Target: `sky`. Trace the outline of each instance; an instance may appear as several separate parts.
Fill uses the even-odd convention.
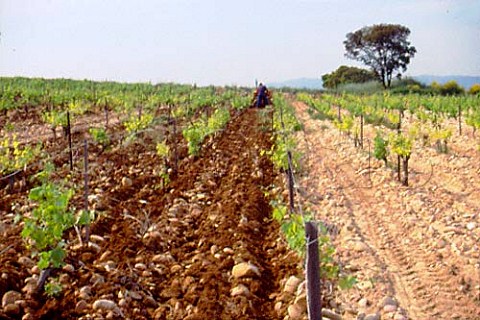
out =
[[[254,85],[255,79],[266,83],[306,77],[318,78],[342,65],[363,66],[345,57],[344,41],[347,34],[368,25],[383,23],[403,24],[411,30],[410,41],[418,51],[408,67],[407,75],[480,75],[480,0],[241,0],[0,0],[0,76],[16,76],[124,81],[131,82],[171,82],[202,85]]]

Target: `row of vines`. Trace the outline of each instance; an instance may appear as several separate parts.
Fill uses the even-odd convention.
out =
[[[250,92],[239,88],[222,88],[167,84],[158,85],[144,84],[124,84],[104,82],[10,78],[0,78],[0,91],[1,135],[0,142],[0,181],[2,188],[6,186],[11,194],[28,185],[28,197],[33,210],[24,215],[17,215],[14,222],[23,225],[22,235],[42,274],[35,284],[35,291],[55,295],[63,290],[56,279],[47,280],[53,270],[63,267],[70,248],[67,240],[72,229],[77,235],[81,246],[96,246],[89,239],[89,225],[102,213],[89,209],[88,198],[89,152],[99,156],[135,143],[153,145],[159,162],[158,175],[162,182],[160,187],[165,188],[177,170],[180,157],[201,157],[201,146],[208,139],[224,128],[232,115],[250,105]],[[34,135],[25,133],[34,127],[39,128]],[[186,144],[187,155],[181,153],[180,149]],[[45,135],[39,134],[42,128],[48,128]],[[65,176],[68,162],[71,168]]]
[[[311,115],[319,119],[327,119],[333,121],[336,128],[353,139],[355,145],[364,149],[364,124],[372,124],[376,129],[376,136],[373,142],[373,153],[376,158],[384,161],[386,166],[396,161],[397,177],[404,185],[408,185],[408,165],[415,144],[422,147],[434,147],[438,152],[449,153],[449,144],[453,134],[472,136],[472,139],[480,139],[476,136],[476,132],[480,127],[480,96],[449,96],[393,95],[388,93],[362,96],[356,95],[334,95],[324,94],[318,97],[300,92],[298,99],[309,106]],[[465,127],[471,128],[471,133],[466,132]],[[404,124],[404,119],[408,119],[408,125]],[[480,140],[478,144],[480,151]],[[393,157],[393,161],[388,159]]]

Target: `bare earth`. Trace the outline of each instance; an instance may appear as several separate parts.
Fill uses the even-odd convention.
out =
[[[371,318],[376,315],[384,319],[480,319],[480,255],[479,248],[480,228],[479,223],[480,157],[470,132],[460,137],[455,129],[449,154],[439,154],[432,147],[415,146],[410,163],[411,174],[409,187],[404,187],[396,181],[394,171],[373,158],[369,159],[367,141],[364,150],[355,148],[352,139],[342,134],[328,121],[314,120],[307,114],[307,105],[295,101],[297,116],[304,125],[304,131],[297,135],[300,148],[304,154],[302,177],[298,183],[307,200],[311,202],[318,219],[327,222],[332,232],[335,245],[345,273],[355,275],[359,281],[354,288],[340,293],[339,299],[345,307],[344,319],[356,319]],[[366,126],[366,136],[372,141],[376,130]]]

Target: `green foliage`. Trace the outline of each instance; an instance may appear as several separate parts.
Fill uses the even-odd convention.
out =
[[[108,146],[110,143],[110,139],[105,129],[103,128],[97,128],[93,127],[89,129],[89,133],[92,137],[95,143],[99,144],[100,145],[104,148]]]
[[[157,143],[156,148],[157,155],[163,158],[165,158],[169,157],[170,153],[170,149],[166,141],[162,141]]]
[[[197,121],[194,125],[188,127],[188,128],[184,129],[182,133],[187,142],[188,146],[188,153],[191,155],[197,155],[200,149],[202,143],[207,133],[205,124],[200,123],[202,122]]]
[[[477,84],[473,84],[468,91],[469,94],[474,95],[479,95],[480,93],[480,84],[476,83]]]
[[[43,113],[42,114],[42,118],[44,122],[50,125],[52,129],[54,129],[59,126],[66,127],[67,125],[67,113],[64,111],[54,110],[50,110],[52,111],[47,111]]]
[[[287,214],[287,207],[279,201],[270,201],[273,208],[272,216],[275,220],[280,223],[282,232],[290,248],[298,253],[300,256],[305,257],[307,244],[306,242],[305,227],[305,221],[310,220],[310,214],[306,214],[304,218],[301,215],[293,213]],[[318,245],[319,245],[321,276],[328,279],[337,279],[339,275],[339,269],[334,260],[335,249],[331,243],[326,228],[322,225],[320,225],[319,230]]]
[[[380,25],[367,26],[346,35],[347,38],[344,42],[347,57],[361,62],[371,68],[385,88],[390,87],[393,76],[400,76],[402,72],[406,71],[407,66],[410,62],[410,59],[415,56],[416,50],[407,39],[410,34],[410,30],[405,26],[390,24],[378,24]]]
[[[123,123],[127,132],[130,134],[128,135],[133,135],[144,129],[148,128],[153,121],[154,117],[154,115],[150,113],[142,113],[140,116],[136,114],[132,113],[129,118],[125,121]]]
[[[410,157],[412,151],[413,143],[412,139],[403,134],[396,134],[392,133],[389,137],[389,142],[392,152],[404,158],[406,157]]]
[[[438,152],[443,153],[448,153],[448,140],[450,139],[452,135],[452,131],[449,129],[444,129],[437,127],[429,131],[429,136],[432,141],[435,141],[435,145]]]
[[[0,174],[8,174],[17,170],[23,169],[33,161],[40,154],[41,146],[40,144],[34,147],[26,145],[22,147],[19,141],[17,140],[16,135],[12,135],[11,138],[6,136],[0,139]]]
[[[247,96],[240,96],[236,95],[232,98],[231,103],[233,108],[237,110],[242,110],[248,107],[249,107],[251,101],[249,97]]]
[[[340,289],[344,290],[353,288],[353,287],[357,282],[357,278],[353,276],[349,275],[348,276],[340,277],[338,281],[338,285],[340,288]]]
[[[380,133],[378,131],[374,139],[374,157],[379,160],[383,160],[385,163],[387,166],[388,148],[387,150],[388,145],[388,141],[383,138]]]
[[[32,249],[32,256],[39,256],[38,268],[43,269],[50,267],[58,268],[64,265],[63,261],[66,255],[64,248],[65,244],[63,240],[63,235],[66,230],[73,226],[75,219],[74,214],[68,209],[70,200],[75,192],[71,189],[67,189],[61,185],[54,184],[49,178],[53,167],[49,164],[44,170],[35,176],[43,183],[29,191],[29,198],[36,206],[29,216],[24,216],[24,227],[21,233],[22,237],[27,240],[27,248]]]
[[[466,123],[474,128],[474,130],[480,129],[480,109],[479,109],[470,113],[465,119]]]
[[[96,212],[93,210],[81,210],[77,213],[76,217],[75,224],[79,226],[86,226],[91,224],[91,222],[95,220],[96,216]]]
[[[55,278],[49,280],[49,282],[45,284],[45,293],[50,297],[57,297],[62,293],[63,289],[63,288],[60,282]]]
[[[339,122],[338,118],[333,120],[334,126],[342,132],[349,134],[350,134],[354,125],[354,117],[352,116],[344,116]]]
[[[464,93],[464,89],[456,82],[457,81],[451,80],[442,85],[439,89],[440,94],[445,95],[457,95],[462,94]]]
[[[230,119],[230,114],[228,109],[221,108],[216,110],[211,117],[207,119],[201,118],[196,121],[188,127],[184,129],[182,133],[184,137],[187,141],[188,147],[188,151],[190,155],[198,155],[201,145],[206,137],[215,133],[224,128]]]
[[[375,74],[370,71],[364,69],[342,65],[336,70],[331,73],[322,75],[323,87],[325,88],[334,89],[343,84],[354,83],[363,83],[371,81],[376,80]]]
[[[163,159],[164,165],[162,172],[160,174],[161,177],[163,182],[163,186],[166,186],[170,181],[170,177],[167,170],[167,162],[170,155],[170,149],[166,141],[162,141],[162,142],[157,143],[156,147],[157,155]]]

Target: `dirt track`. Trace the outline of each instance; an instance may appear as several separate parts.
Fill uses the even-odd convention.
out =
[[[480,254],[478,245],[480,237],[478,219],[480,215],[478,165],[479,158],[478,153],[459,154],[462,149],[458,145],[450,155],[439,154],[426,148],[415,150],[411,162],[411,186],[407,188],[394,181],[392,171],[383,167],[382,163],[372,159],[369,166],[368,152],[355,149],[351,140],[340,134],[330,123],[311,119],[303,103],[296,103],[297,115],[305,125],[305,131],[297,137],[305,154],[305,175],[299,184],[310,197],[323,197],[316,207],[319,218],[337,226],[340,231],[335,240],[346,271],[357,275],[359,282],[355,289],[342,295],[348,311],[346,318],[356,319],[359,314],[377,314],[386,319],[480,319]],[[370,136],[374,137],[374,131],[370,128]],[[462,143],[467,139],[458,138]],[[430,167],[429,160],[435,164]]]

